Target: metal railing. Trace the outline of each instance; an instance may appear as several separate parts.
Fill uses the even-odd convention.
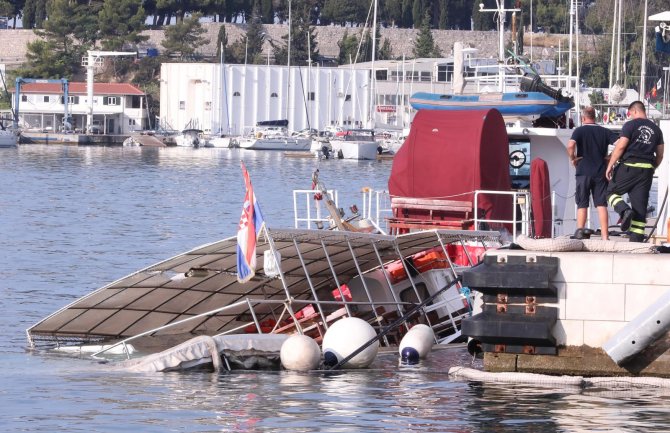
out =
[[[480,218],[475,210],[475,228],[478,228],[480,223],[489,223],[512,224],[512,235],[515,240],[517,236],[517,224],[521,222],[521,232],[528,236],[530,232],[530,193],[526,191],[504,191],[482,190],[475,191],[474,210],[479,209],[480,194],[495,195],[500,195],[509,196],[512,201],[512,207],[513,211],[511,220],[501,220]],[[521,205],[521,219],[518,219],[517,205]]]
[[[293,190],[294,217],[294,228],[304,228],[308,229],[329,227],[330,223],[330,216],[327,209],[320,201],[315,198],[316,194],[323,194],[320,190],[308,189],[310,190]],[[338,199],[338,190],[328,190],[327,193],[330,198],[335,204],[339,210]],[[300,201],[304,202],[304,207],[299,206]]]

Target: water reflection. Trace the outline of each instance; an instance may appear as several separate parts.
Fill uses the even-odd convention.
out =
[[[275,227],[293,226],[291,190],[310,187],[316,161],[309,158],[286,158],[279,152],[258,152],[222,149],[27,146],[0,152],[0,208],[3,214],[0,229],[4,265],[0,269],[0,358],[3,376],[0,391],[0,423],[3,431],[131,431],[135,432],[196,431],[360,432],[585,431],[670,431],[667,390],[617,390],[560,388],[453,381],[446,376],[451,365],[470,366],[472,359],[464,349],[435,351],[417,366],[399,366],[396,353],[380,355],[371,370],[335,373],[251,372],[216,374],[207,371],[141,375],[115,371],[89,360],[26,351],[25,329],[43,317],[92,290],[136,270],[196,246],[235,234],[244,192],[238,161],[245,159],[268,224]],[[340,190],[340,206],[360,205],[360,187],[386,188],[392,161],[349,161],[329,160],[320,162],[321,177],[328,187]]]

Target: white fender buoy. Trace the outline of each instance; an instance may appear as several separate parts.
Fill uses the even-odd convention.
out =
[[[325,365],[331,367],[335,365],[358,349],[376,336],[374,328],[367,322],[359,318],[348,317],[339,320],[332,324],[326,332],[323,339],[322,348]],[[373,362],[377,354],[379,347],[379,342],[375,341],[343,365],[342,368],[366,368]]]
[[[318,344],[310,337],[303,335],[295,334],[286,339],[282,345],[280,351],[280,358],[282,366],[287,370],[304,371],[314,370],[318,367],[320,360],[320,350]]]
[[[418,324],[413,326],[402,339],[399,348],[399,353],[401,357],[401,362],[409,364],[414,364],[418,363],[420,359],[424,359],[430,351],[435,341],[434,332],[429,326],[422,324]]]

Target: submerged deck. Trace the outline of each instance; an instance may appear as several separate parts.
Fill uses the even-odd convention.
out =
[[[31,346],[106,343],[132,338],[151,337],[154,341],[163,336],[168,345],[178,344],[193,336],[275,332],[284,325],[291,332],[307,333],[310,329],[327,329],[335,315],[382,317],[385,313],[406,311],[429,296],[421,286],[429,283],[420,281],[403,260],[430,248],[441,248],[447,251],[446,245],[476,242],[483,246],[498,246],[499,233],[470,231],[429,231],[398,236],[322,230],[268,229],[267,235],[260,238],[257,252],[258,268],[256,275],[246,283],[237,282],[237,238],[231,238],[205,245],[141,270],[97,290],[52,314],[27,330]],[[406,271],[404,283],[411,289],[413,299],[400,299],[387,290],[392,284],[385,266],[393,262],[400,263]],[[449,312],[445,324],[434,318],[451,308],[451,301],[438,299],[433,306],[431,319],[439,332],[456,332],[454,319]],[[449,266],[439,266],[440,275],[454,274],[456,266],[448,256]],[[344,292],[344,284],[352,285],[350,298]],[[440,277],[438,284],[447,284],[450,278]],[[272,251],[278,259],[279,267],[272,259]],[[459,300],[455,305],[462,309],[465,305]],[[378,280],[371,278],[376,271]]]

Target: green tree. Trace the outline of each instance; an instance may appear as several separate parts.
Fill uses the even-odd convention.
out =
[[[26,0],[22,12],[22,21],[24,29],[41,28],[46,17],[46,0]]]
[[[392,49],[390,41],[388,38],[384,38],[382,45],[378,50],[378,52],[377,59],[382,60],[390,60],[393,58],[392,53]]]
[[[413,49],[413,53],[416,58],[425,58],[440,57],[441,53],[434,41],[430,25],[431,19],[430,14],[427,10],[426,12]]]
[[[16,28],[16,20],[17,16],[21,16],[22,12],[25,7],[25,0],[0,0],[0,15],[5,16],[12,19],[12,28]]]
[[[297,7],[293,7],[291,29],[291,65],[306,65],[310,57],[313,62],[319,57],[318,49],[314,33],[314,27],[309,20],[310,12],[310,8],[308,4],[304,4]],[[277,64],[286,64],[288,57],[288,35],[281,36],[285,43],[280,45],[270,39],[270,43],[273,48],[275,60]]]
[[[448,28],[448,13],[447,0],[441,0],[439,4],[439,9],[440,11],[438,28],[443,30]]]
[[[343,26],[347,24],[360,24],[365,22],[367,16],[370,3],[366,1],[338,0],[326,0],[322,12],[323,18],[328,22],[333,22]]]
[[[225,50],[228,44],[228,39],[225,24],[221,24],[217,36],[217,52],[216,54],[218,58],[221,58],[222,53],[220,52],[223,47],[224,60],[225,62]]]
[[[28,61],[19,68],[23,77],[51,78],[72,78],[80,69],[81,56],[87,49],[87,41],[83,30],[87,17],[82,6],[68,0],[51,0],[48,4],[47,12],[48,20],[44,21],[44,29],[34,30],[42,39],[33,42],[28,44],[26,57]]]
[[[472,30],[478,30],[483,31],[496,29],[497,25],[494,21],[493,17],[494,17],[493,13],[489,12],[480,12],[479,2],[474,1],[472,8],[472,20],[473,26]],[[496,7],[494,0],[483,0],[484,7],[487,9],[491,9]]]
[[[387,0],[384,4],[382,10],[385,17],[392,25],[402,25],[402,10],[403,0]]]
[[[338,65],[344,65],[354,61],[356,57],[356,53],[358,49],[358,37],[355,35],[349,35],[346,29],[342,38],[337,44],[339,48],[338,61]]]
[[[423,6],[421,0],[413,0],[412,9],[412,23],[414,28],[420,28],[423,23],[423,19],[425,15]]]
[[[194,56],[198,48],[205,44],[206,40],[202,35],[205,31],[199,21],[201,16],[198,12],[190,17],[185,19],[181,22],[174,25],[170,26],[165,29],[165,38],[161,44],[165,49],[165,53],[168,57],[174,55],[178,55],[181,60],[185,58],[190,58]]]
[[[401,20],[399,23],[399,27],[406,28],[411,28],[413,23],[412,16],[412,0],[402,0],[401,15]]]
[[[163,25],[170,22],[168,17],[175,16],[177,24],[184,21],[187,14],[195,15],[198,12],[202,18],[202,13],[211,13],[216,5],[213,0],[156,0],[156,9],[166,16],[168,19],[167,21],[163,20]]]
[[[145,12],[142,6],[142,0],[105,0],[103,8],[98,15],[98,22],[101,40],[103,49],[108,50],[117,51],[123,49],[128,44],[134,47],[139,43],[148,39],[148,36],[139,35],[145,27],[144,23],[146,18]]]
[[[274,11],[273,4],[272,0],[261,0],[261,11],[260,9],[262,21],[265,24],[274,24]]]
[[[533,21],[543,26],[546,31],[553,33],[569,33],[569,10],[564,0],[544,0],[546,1],[534,3],[534,17]]]

